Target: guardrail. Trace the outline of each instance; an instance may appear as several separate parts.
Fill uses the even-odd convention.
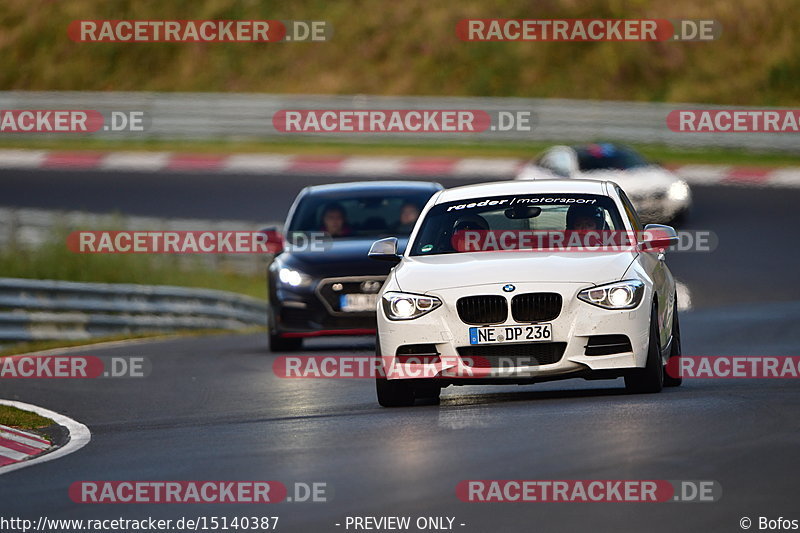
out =
[[[182,231],[252,231],[270,225],[282,226],[280,222],[255,223],[251,221],[186,219],[99,214],[76,211],[68,211],[26,208],[0,207],[0,249],[14,246],[29,249],[33,249],[53,241],[54,237],[75,230]],[[200,266],[211,269],[224,269],[244,274],[259,275],[265,272],[268,259],[265,255],[253,254],[230,253],[222,254],[170,255],[167,259],[175,261],[179,267],[190,268]]]
[[[393,138],[418,142],[423,139],[446,138],[455,142],[482,139],[567,142],[610,141],[710,147],[744,148],[754,150],[799,152],[796,135],[776,133],[679,133],[667,129],[666,118],[670,111],[681,109],[722,109],[722,106],[671,103],[484,97],[415,97],[283,95],[228,93],[74,92],[40,92],[0,91],[0,109],[93,109],[107,115],[112,111],[143,111],[145,119],[145,132],[101,131],[86,135],[109,139],[256,139],[309,137],[343,139],[368,143]],[[526,110],[532,113],[533,126],[530,132],[497,131],[463,134],[423,132],[364,134],[342,132],[318,134],[281,134],[273,127],[272,118],[278,111],[288,109],[479,109],[489,112]],[[22,138],[55,134],[16,134]],[[740,106],[736,109],[766,109]]]
[[[0,278],[0,341],[73,340],[120,334],[200,329],[225,329],[234,330],[266,325],[267,302],[247,296],[214,290],[164,286],[151,286],[127,284],[103,284],[12,278]]]

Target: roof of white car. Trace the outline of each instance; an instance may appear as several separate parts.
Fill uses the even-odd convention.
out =
[[[520,180],[496,182],[491,182],[451,188],[443,190],[436,200],[436,204],[449,202],[495,196],[526,194],[593,194],[606,195],[605,181],[582,179],[546,179],[544,180]]]

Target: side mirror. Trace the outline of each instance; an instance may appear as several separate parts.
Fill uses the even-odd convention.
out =
[[[276,255],[282,253],[284,250],[284,239],[282,234],[276,226],[269,226],[264,228],[259,229],[258,233],[263,235],[263,241],[266,246],[267,253]]]
[[[372,259],[397,263],[401,260],[401,256],[398,253],[398,239],[395,237],[391,237],[375,241],[372,245],[367,256]]]
[[[640,239],[640,248],[645,251],[652,251],[657,250],[661,251],[674,245],[678,244],[679,240],[675,229],[671,226],[656,224],[647,224]]]

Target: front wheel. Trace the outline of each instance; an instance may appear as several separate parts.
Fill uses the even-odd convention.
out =
[[[680,332],[677,301],[676,299],[673,315],[672,337],[672,341],[670,353],[670,359],[680,357],[682,353]],[[664,379],[664,387],[679,387],[682,383],[682,377],[679,373],[677,377],[672,376],[667,372],[665,372]],[[679,369],[675,367],[670,368],[679,372]]]
[[[421,385],[414,390],[415,398],[426,401],[431,403],[438,404],[440,400],[440,396],[442,388],[437,382],[433,382],[433,383]]]
[[[624,378],[626,387],[629,392],[636,393],[656,393],[662,390],[664,383],[664,367],[660,352],[659,333],[657,321],[657,307],[654,303],[651,314],[649,340],[647,357],[645,367],[635,369],[626,374]]]
[[[276,321],[274,312],[276,308],[276,304],[271,304],[271,309],[268,315],[269,343],[269,348],[271,352],[288,352],[299,351],[302,347],[303,341],[301,337],[292,338],[282,337],[277,331]]]
[[[376,377],[376,390],[378,402],[382,407],[403,407],[412,406],[415,401],[415,392],[408,380],[389,380],[384,377]],[[376,358],[380,363],[382,356],[379,335],[376,335],[376,349],[375,347]]]
[[[278,334],[269,334],[269,348],[271,352],[288,352],[299,351],[302,347],[302,338],[288,338],[282,337]]]
[[[407,380],[389,380],[385,378],[376,378],[376,388],[378,403],[384,407],[402,407],[413,406],[415,399],[414,391]]]

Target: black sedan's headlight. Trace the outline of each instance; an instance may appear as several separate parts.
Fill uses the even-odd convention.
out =
[[[278,280],[283,284],[292,287],[302,287],[310,285],[312,281],[312,277],[295,269],[285,267],[281,267],[278,272]]]

